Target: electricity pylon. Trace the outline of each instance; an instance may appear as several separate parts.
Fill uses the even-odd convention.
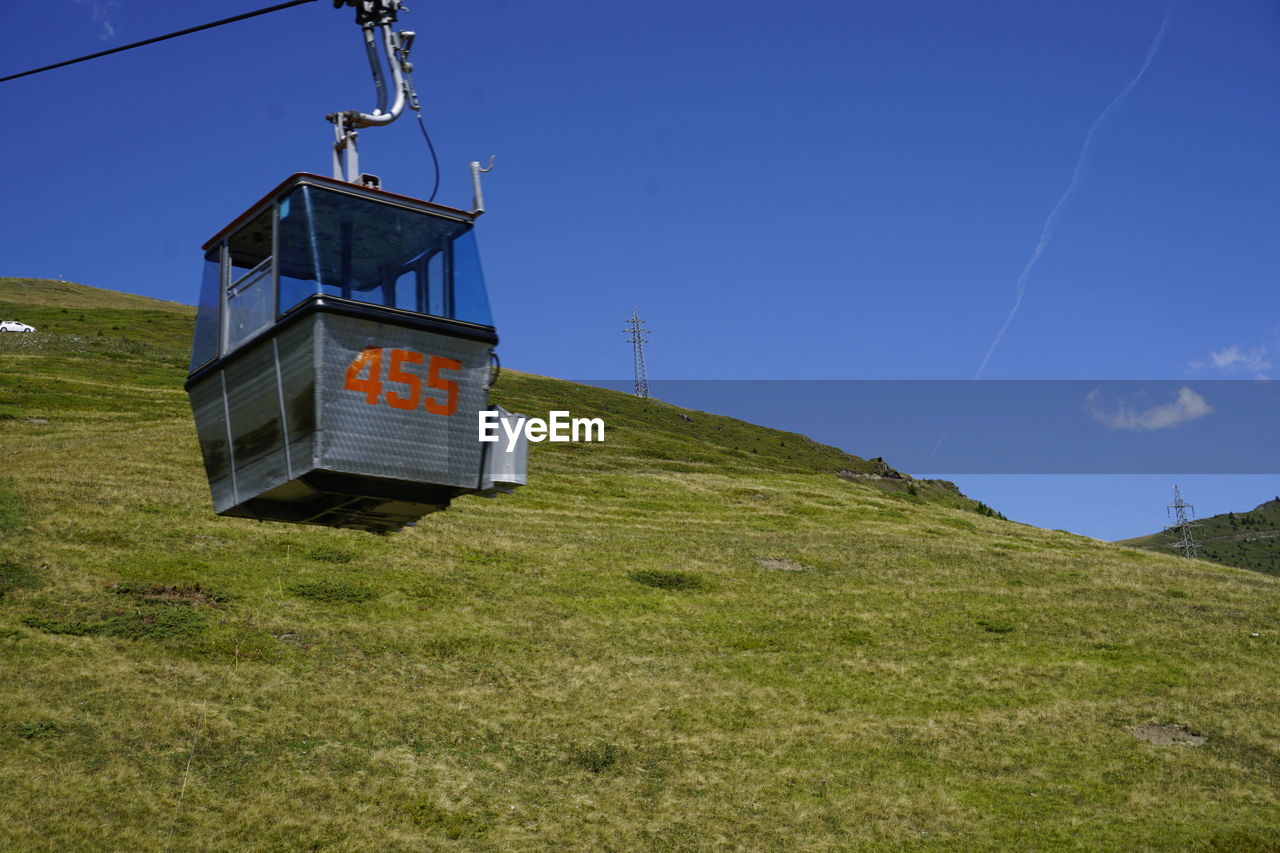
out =
[[[648,398],[649,394],[648,380],[643,347],[644,343],[644,336],[650,333],[642,327],[637,308],[633,307],[633,313],[624,332],[628,332],[631,336],[628,340],[633,344],[634,354],[635,396],[642,398]]]
[[[1181,495],[1179,487],[1174,485],[1175,499],[1174,503],[1167,505],[1167,513],[1172,513],[1176,521],[1171,529],[1176,531],[1179,535],[1179,541],[1171,543],[1169,547],[1180,548],[1184,556],[1190,558],[1198,557],[1199,547],[1192,533],[1192,528],[1199,525],[1188,518],[1187,510],[1194,510],[1194,506],[1184,501]]]

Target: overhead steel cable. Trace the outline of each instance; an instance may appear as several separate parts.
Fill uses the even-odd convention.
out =
[[[208,23],[106,50],[0,78],[1,83],[94,59],[217,27],[315,1],[317,0],[290,0],[273,6]]]

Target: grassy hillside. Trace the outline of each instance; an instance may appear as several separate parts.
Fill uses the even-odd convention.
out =
[[[190,323],[190,309],[142,307],[135,316],[109,295],[104,306],[30,305],[19,318],[66,307],[83,327],[0,340],[0,767],[0,838],[5,849],[614,849],[1140,849],[1275,850],[1280,843],[1280,581],[1250,572],[1139,551],[993,519],[942,487],[840,478],[875,466],[798,437],[660,404],[544,378],[505,374],[495,396],[510,408],[539,415],[554,407],[606,418],[604,445],[534,445],[529,487],[501,500],[464,499],[410,531],[388,537],[213,517],[183,392],[185,343],[153,331]]]
[[[46,313],[49,308],[116,310],[149,312],[154,311],[169,315],[192,318],[196,312],[192,306],[130,294],[96,288],[81,284],[56,280],[7,277],[0,277],[0,311]],[[104,319],[112,319],[109,314]]]
[[[1244,513],[1228,513],[1197,520],[1193,535],[1200,545],[1203,558],[1222,564],[1253,570],[1280,577],[1280,496]],[[1155,534],[1122,541],[1123,545],[1166,553],[1178,553],[1173,546],[1180,541],[1180,535],[1167,529]]]

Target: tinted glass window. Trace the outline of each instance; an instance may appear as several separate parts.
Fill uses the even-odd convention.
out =
[[[274,323],[276,306],[272,241],[273,208],[268,208],[232,235],[227,242],[230,265],[230,273],[226,288],[226,313],[223,326],[223,354],[227,354]]]
[[[226,333],[224,352],[229,352],[267,327],[274,321],[275,313],[274,291],[272,284],[271,260],[268,258],[228,289],[227,302]]]
[[[396,280],[394,288],[393,299],[388,302],[389,306],[408,311],[421,312],[421,307],[419,273],[415,270],[411,270],[404,273]]]
[[[426,268],[427,302],[424,312],[436,316],[451,316],[446,303],[446,293],[449,288],[445,275],[444,268],[445,251],[437,251],[427,259]]]
[[[218,330],[218,318],[220,307],[221,284],[220,277],[220,250],[216,248],[205,256],[203,275],[199,297],[191,361],[192,370],[217,356]]]
[[[271,228],[272,212],[269,208],[234,234],[228,242],[231,267],[231,284],[258,266],[272,254]]]
[[[492,326],[493,322],[487,296],[477,243],[473,231],[469,231],[455,240],[453,246],[453,316],[478,324]]]
[[[316,187],[302,186],[292,192],[281,204],[278,235],[282,310],[286,311],[311,295],[319,293],[490,326],[483,281],[469,223]],[[449,255],[461,247],[468,258],[465,277],[451,279]]]

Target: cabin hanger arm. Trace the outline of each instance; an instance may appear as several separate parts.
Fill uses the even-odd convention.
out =
[[[372,112],[349,110],[331,114],[326,117],[334,125],[335,139],[333,146],[333,177],[353,183],[367,183],[359,169],[357,141],[359,128],[389,125],[401,115],[407,103],[418,109],[410,75],[413,68],[407,57],[415,35],[412,31],[396,32],[393,27],[403,6],[402,0],[334,0],[335,9],[347,5],[356,8],[356,22],[360,25],[374,83],[377,102]],[[394,99],[388,108],[389,92],[383,66],[384,62],[391,73],[391,87]]]

